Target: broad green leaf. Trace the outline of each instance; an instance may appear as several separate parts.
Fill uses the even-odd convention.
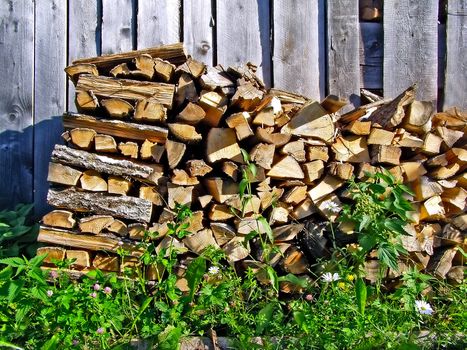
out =
[[[58,334],[54,334],[41,348],[41,350],[56,350],[59,342],[59,338]]]
[[[257,220],[263,227],[271,243],[274,243],[274,237],[273,232],[268,222],[265,217],[261,216],[257,218]]]
[[[9,284],[8,291],[8,300],[10,303],[13,302],[16,297],[20,294],[21,290],[24,285],[25,281],[23,280],[11,280]]]
[[[241,180],[239,184],[239,191],[240,197],[243,197],[245,193],[245,190],[248,184],[248,180],[244,178],[244,179]]]
[[[258,314],[256,318],[256,333],[259,335],[263,334],[264,330],[268,328],[267,327],[271,321],[273,314],[275,306],[275,304],[273,303],[269,303],[261,309]]]
[[[358,238],[359,243],[364,250],[364,251],[368,252],[376,246],[377,241],[375,236],[371,234],[363,234]]]
[[[293,274],[290,273],[285,276],[282,276],[278,278],[279,282],[280,282],[284,281],[289,282],[302,288],[306,288],[307,287],[309,283],[307,279],[302,277],[299,277]]]
[[[367,295],[367,288],[365,283],[362,278],[358,278],[356,282],[355,288],[356,296],[357,307],[361,315],[364,315],[366,303]]]
[[[250,157],[248,152],[245,150],[241,148],[241,150],[240,148],[243,159],[246,162],[244,163],[248,163],[250,161]]]
[[[361,221],[359,222],[358,231],[362,232],[363,231],[367,228],[368,225],[371,221],[371,217],[368,215],[363,215]]]
[[[9,349],[18,350],[24,350],[24,349],[20,347],[10,343],[0,340],[0,347],[5,347]]]
[[[274,290],[278,293],[279,289],[279,284],[278,277],[276,272],[271,266],[267,266],[267,269],[266,269],[271,282],[271,284]]]
[[[389,267],[395,271],[399,271],[399,268],[397,262],[397,257],[398,255],[396,249],[388,244],[381,244],[378,248],[377,253],[379,260]]]
[[[10,266],[8,266],[6,267],[0,271],[0,280],[6,281],[10,279],[12,277],[13,273],[13,268]]]
[[[158,336],[158,342],[157,349],[164,350],[176,350],[180,349],[180,340],[182,335],[182,331],[179,327],[175,327],[172,325],[168,325]]]
[[[190,289],[190,300],[193,300],[194,295],[198,286],[202,280],[203,276],[206,271],[206,260],[202,257],[198,257],[192,261],[188,267],[186,273],[186,277],[189,289]]]
[[[301,311],[295,311],[293,314],[294,319],[299,327],[303,327],[303,326],[305,323],[305,314]]]
[[[14,267],[18,267],[24,265],[25,263],[23,259],[18,257],[10,257],[12,258],[8,258],[0,259],[0,264],[5,264]]]
[[[256,178],[257,174],[257,169],[255,164],[251,163],[249,165],[248,163],[248,168],[252,176],[252,179]]]

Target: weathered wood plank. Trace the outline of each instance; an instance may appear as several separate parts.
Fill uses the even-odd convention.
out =
[[[418,86],[417,100],[437,101],[438,30],[437,26],[438,20],[438,1],[425,1],[421,2],[406,0],[384,2],[384,45],[383,82],[384,94],[386,98],[394,98],[409,86],[417,82]]]
[[[271,51],[270,38],[270,25],[269,21],[270,15],[269,0],[258,1],[254,0],[231,0],[229,1],[217,1],[216,5],[217,21],[216,25],[217,29],[217,61],[224,66],[245,64],[250,61],[258,66],[258,76],[262,78],[267,86],[271,86],[271,78],[270,55]]]
[[[0,88],[0,207],[8,207],[18,202],[31,202],[33,198],[32,190],[33,186],[33,130],[32,126],[33,118],[32,104],[33,98],[34,25],[34,0],[29,0],[23,1],[0,1],[0,74],[3,83]]]
[[[78,1],[68,1],[68,9],[69,17],[68,24],[68,64],[79,58],[96,56],[101,54],[101,35],[100,30],[102,10],[99,1],[91,0],[82,0]],[[77,111],[74,101],[75,97],[75,92],[74,85],[68,81],[68,93],[67,110],[72,111]]]
[[[320,0],[309,1],[305,0],[290,1],[286,0],[274,0],[273,7],[273,35],[274,39],[273,62],[273,79],[275,87],[295,92],[317,100],[324,98],[325,93],[324,44],[325,40],[324,35],[324,2]]]
[[[180,41],[180,0],[160,0],[156,1],[138,1],[137,31],[138,35],[137,42],[137,48],[144,48],[174,43]]]
[[[188,52],[192,57],[209,65],[213,65],[213,34],[212,21],[211,0],[192,0],[192,1],[183,1],[183,40]]]
[[[349,0],[338,0],[328,2],[327,12],[328,24],[328,92],[343,98],[349,99],[350,104],[343,108],[341,112],[346,112],[360,105],[360,89],[359,58],[358,54],[359,50],[359,10],[357,1]]]
[[[457,106],[467,109],[467,54],[466,50],[467,44],[467,0],[451,0],[448,2],[447,23],[446,31],[447,41],[447,50],[446,71],[444,97],[443,110],[453,106]]]
[[[132,0],[102,0],[102,54],[108,54],[122,52],[132,50],[133,46],[132,42],[133,42],[132,36],[136,34],[133,33],[132,20],[132,14],[133,10],[132,5]]]
[[[383,23],[360,22],[360,80],[361,88],[370,89],[383,89],[383,35]],[[445,24],[438,24],[438,62],[444,62],[446,51]],[[444,85],[444,64],[438,64],[438,89]]]
[[[63,74],[62,68],[66,63],[67,3],[48,0],[36,0],[35,25],[36,40],[35,49],[35,66],[34,72],[35,76],[34,129],[34,199],[36,216],[42,216],[48,208],[46,204],[47,188],[47,168],[53,145],[60,142],[60,135],[62,131],[61,114],[66,107],[66,79]]]

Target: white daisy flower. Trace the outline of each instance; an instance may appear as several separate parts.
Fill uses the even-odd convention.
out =
[[[429,303],[426,302],[422,300],[416,300],[415,303],[416,310],[421,314],[424,314],[431,315],[434,311]]]
[[[331,274],[333,273],[328,272],[326,273],[324,273],[321,277],[323,281],[328,283],[339,280],[340,278],[339,274],[337,273]]]
[[[324,210],[328,210],[332,213],[336,213],[336,214],[340,212],[341,210],[340,206],[336,203],[332,201],[325,201],[323,204],[323,208]]]
[[[214,275],[218,274],[220,270],[218,266],[211,266],[208,270],[209,274]]]

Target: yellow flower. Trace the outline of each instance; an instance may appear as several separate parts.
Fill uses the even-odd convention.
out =
[[[348,275],[347,275],[346,279],[351,282],[355,279],[355,275],[351,274],[350,274]]]
[[[346,288],[346,284],[343,282],[339,282],[337,285],[340,289],[345,290]]]

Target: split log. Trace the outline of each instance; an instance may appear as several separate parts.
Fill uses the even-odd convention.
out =
[[[98,234],[102,232],[107,226],[111,225],[114,220],[113,216],[105,215],[93,215],[95,216],[85,217],[80,219],[79,224],[79,228],[81,232],[87,233]]]
[[[333,95],[328,95],[324,100],[320,102],[320,105],[329,113],[334,113],[338,112],[341,108],[348,104],[348,101],[341,99],[337,96]]]
[[[349,180],[354,174],[354,166],[350,163],[331,162],[328,166],[329,174],[333,176],[337,177],[343,180]]]
[[[329,161],[328,147],[326,146],[307,146],[306,149],[306,160],[308,161],[321,160],[325,162]]]
[[[69,79],[76,85],[78,79],[80,74],[86,74],[98,76],[99,74],[98,70],[96,66],[96,65],[88,63],[82,63],[80,64],[73,64],[65,68],[65,71]]]
[[[187,236],[183,239],[183,243],[187,246],[186,247],[196,254],[201,255],[204,250],[211,246],[217,248],[219,248],[214,238],[213,233],[211,229],[204,229],[192,234]]]
[[[92,212],[96,214],[109,215],[119,218],[122,218],[131,220],[149,222],[152,215],[152,203],[148,201],[139,198],[123,196],[112,196],[99,193],[78,192],[72,188],[71,189],[59,190],[49,189],[47,199],[49,204],[64,209]]]
[[[300,165],[293,157],[289,156],[284,156],[280,160],[273,165],[271,169],[267,172],[267,176],[274,178],[285,179],[283,178],[294,179],[304,179],[305,175]]]
[[[274,241],[277,242],[281,242],[290,241],[296,238],[299,232],[304,228],[304,224],[295,223],[293,224],[288,224],[280,226],[273,228],[273,233]]]
[[[87,128],[76,128],[69,131],[72,143],[80,148],[89,150],[91,147],[93,142],[96,135],[97,134],[95,130]]]
[[[221,118],[225,112],[227,108],[228,99],[225,96],[213,91],[202,91],[200,96],[199,105],[202,107],[206,114],[203,122],[214,128],[218,126]]]
[[[452,148],[456,143],[459,140],[464,136],[464,132],[463,131],[450,129],[446,127],[438,126],[435,130],[437,134],[441,137],[448,148]]]
[[[239,168],[237,164],[231,161],[224,161],[222,164],[222,172],[228,176],[235,181],[239,180],[238,179],[239,172]]]
[[[153,203],[154,205],[159,206],[164,206],[165,204],[163,197],[156,187],[152,186],[142,185],[139,190],[139,198],[141,198],[149,201]]]
[[[303,253],[295,247],[291,247],[286,253],[283,262],[283,266],[286,272],[294,274],[303,274],[308,272],[309,265],[307,260]]]
[[[175,138],[183,142],[188,143],[197,143],[201,141],[202,139],[202,135],[197,132],[194,126],[185,124],[177,123],[172,123],[167,125],[171,134],[175,136]]]
[[[305,176],[304,180],[306,184],[312,184],[315,180],[319,179],[323,175],[325,166],[322,160],[316,160],[302,164],[303,171]]]
[[[194,186],[189,186],[185,187],[172,184],[168,182],[168,204],[169,208],[174,209],[177,204],[190,206],[193,200],[193,194]]]
[[[299,220],[306,218],[317,212],[317,208],[313,202],[310,198],[305,199],[305,200],[295,207],[291,215],[294,219]]]
[[[405,181],[407,182],[411,182],[415,181],[427,173],[427,172],[422,163],[418,162],[402,162],[401,164],[401,168],[403,169]]]
[[[138,257],[142,255],[142,250],[135,245],[123,242],[114,238],[103,236],[85,235],[70,231],[56,229],[45,227],[41,227],[39,231],[38,242],[53,244],[58,244],[63,246],[67,246],[75,248],[79,248],[94,251],[98,251],[102,250],[116,253],[119,248],[125,249],[132,256]]]
[[[186,73],[182,73],[178,81],[177,88],[175,96],[175,101],[177,105],[182,105],[185,101],[189,101],[195,103],[199,101],[198,93],[194,82],[190,75]]]
[[[380,163],[396,165],[400,165],[401,149],[393,146],[382,146],[374,146],[372,149],[372,163]]]
[[[174,64],[183,64],[187,59],[186,53],[182,43],[177,43],[175,44],[165,45],[153,48],[151,48],[108,55],[105,55],[89,58],[80,59],[73,61],[73,64],[82,64],[84,63],[93,64],[100,70],[106,71],[118,64],[130,61],[141,55],[147,54],[154,58],[157,57],[168,61]]]
[[[432,155],[439,154],[441,145],[443,141],[444,140],[440,137],[432,133],[427,133],[424,138],[424,142],[423,144],[422,151],[427,154]]]
[[[109,135],[97,134],[94,139],[95,146],[95,150],[98,152],[103,152],[116,153],[117,151],[117,144],[114,138],[113,137]]]
[[[234,94],[231,99],[231,104],[245,111],[249,112],[254,110],[262,100],[264,93],[253,85],[252,83],[248,82],[238,86]]]
[[[76,186],[79,180],[82,175],[82,172],[71,167],[67,166],[57,163],[49,162],[47,181],[59,184],[71,186]]]
[[[377,124],[381,127],[389,130],[395,127],[401,123],[405,116],[405,107],[409,105],[414,101],[415,95],[415,85],[410,87],[390,102],[380,107],[374,112],[373,112],[369,118],[374,124]]]
[[[418,201],[423,201],[437,195],[440,195],[443,191],[443,187],[438,183],[425,176],[421,176],[419,179],[415,179],[412,186],[414,190],[415,194],[415,199]]]
[[[253,162],[265,169],[271,169],[274,158],[275,150],[275,146],[272,144],[258,143],[251,149],[250,153],[250,157]]]
[[[228,261],[233,262],[239,261],[244,259],[248,257],[250,253],[250,250],[246,247],[244,245],[244,238],[242,237],[235,237],[232,239],[222,247],[223,250],[226,256]]]
[[[88,170],[84,171],[80,179],[80,184],[82,189],[89,191],[98,192],[105,192],[108,190],[108,186],[106,180],[102,178],[101,174],[94,170]]]
[[[209,131],[207,136],[206,147],[207,160],[211,163],[221,160],[231,160],[236,162],[243,163],[243,159],[242,157],[240,148],[237,142],[235,131],[231,129],[221,128],[211,128]]]
[[[271,133],[266,130],[266,129],[259,127],[256,129],[255,136],[260,140],[258,141],[264,142],[275,145],[275,147],[279,147],[284,145],[288,143],[290,140],[292,136],[292,134],[288,133]]]
[[[168,164],[171,169],[173,169],[177,167],[184,155],[186,150],[186,146],[184,143],[176,142],[168,139],[165,145],[165,148],[167,152]]]
[[[223,203],[230,198],[238,194],[239,192],[238,184],[235,182],[217,177],[218,178],[213,178],[205,179],[204,182],[205,187],[210,195],[219,203]]]
[[[275,125],[275,116],[274,111],[272,107],[268,108],[265,108],[258,112],[254,118],[252,122],[253,125],[262,126],[269,126],[271,127]]]
[[[137,143],[130,141],[126,141],[128,142],[120,142],[118,145],[118,149],[122,155],[130,157],[134,159],[138,159],[139,148]]]
[[[189,74],[194,78],[200,78],[202,74],[204,74],[206,69],[206,65],[202,62],[192,59],[194,58],[188,57],[188,59],[182,64],[177,67],[176,71],[181,71]]]
[[[234,228],[227,224],[223,223],[215,222],[210,223],[210,227],[217,243],[221,247],[227,243],[236,236],[236,232],[235,232]]]
[[[120,270],[119,257],[115,255],[111,255],[103,253],[96,253],[92,262],[92,266],[97,269],[104,271],[115,272],[119,272]]]
[[[65,113],[63,117],[63,124],[65,128],[87,128],[92,129],[99,133],[134,140],[138,140],[143,141],[147,139],[152,142],[164,143],[167,139],[168,131],[167,129],[155,126],[145,125],[120,121],[121,120],[109,120],[97,119],[93,117],[85,115],[72,113]]]
[[[127,117],[131,115],[134,109],[132,105],[126,101],[118,98],[109,98],[108,99],[104,99],[100,102],[104,108],[109,116],[113,118],[122,118]]]
[[[278,203],[280,204],[274,207],[273,207],[268,217],[270,225],[279,224],[284,224],[288,222],[289,222],[289,214],[290,210],[287,207],[280,205],[282,203]]]
[[[157,144],[147,140],[145,140],[141,146],[139,151],[139,155],[141,159],[145,160],[152,159],[153,151],[153,147]]]
[[[155,76],[159,79],[166,83],[171,81],[174,75],[175,71],[175,66],[169,62],[161,59],[159,58],[155,58],[154,60],[154,64]]]
[[[84,151],[72,149],[66,146],[60,145],[56,145],[51,157],[53,161],[74,165],[110,175],[123,176],[131,176],[138,179],[143,179],[148,182],[157,183],[158,179],[162,176],[163,170],[162,166],[156,164],[148,165],[129,160],[119,159],[107,156],[94,154]]]
[[[112,223],[105,228],[110,232],[122,237],[124,237],[128,235],[128,228],[126,224],[122,221],[117,219],[114,219]]]
[[[370,162],[370,158],[368,150],[367,142],[365,137],[357,136],[352,136],[346,137],[338,136],[331,147],[335,155],[335,160],[340,162],[361,163],[366,163]]]
[[[234,217],[235,216],[231,210],[229,206],[222,204],[213,204],[209,210],[208,216],[210,220],[215,222],[220,221],[225,221],[230,219]]]
[[[403,127],[408,130],[417,134],[422,135],[430,131],[431,127],[431,117],[435,111],[433,102],[429,101],[414,101],[407,107],[407,114],[403,121]]]
[[[400,147],[415,148],[422,148],[424,144],[423,140],[407,132],[406,130],[402,129],[398,129],[397,128],[395,137],[393,141],[393,145]]]
[[[176,185],[187,186],[191,186],[199,184],[197,177],[193,177],[189,176],[187,172],[185,170],[179,169],[173,169],[173,174],[171,178],[171,182]]]
[[[371,122],[369,121],[364,121],[356,120],[347,125],[344,129],[345,130],[355,135],[364,136],[364,135],[368,135],[370,134],[371,126]]]
[[[154,76],[155,71],[154,62],[153,58],[148,54],[143,54],[138,56],[133,59],[134,65],[135,63],[136,70],[131,72],[132,75],[136,77],[140,77],[146,80],[152,80]]]
[[[199,196],[197,199],[203,209],[212,201],[212,196],[210,195],[202,195],[204,196]]]
[[[189,174],[194,177],[196,176],[200,176],[202,177],[209,173],[214,169],[208,165],[203,160],[191,159],[193,160],[188,160],[186,163],[186,169]]]
[[[114,176],[109,176],[108,181],[108,193],[112,194],[127,195],[129,192],[132,186],[132,182],[129,180],[122,177]]]
[[[443,220],[445,217],[445,209],[442,200],[441,196],[434,196],[422,203],[420,214],[420,221],[430,221]]]
[[[395,133],[391,131],[379,128],[372,128],[367,140],[367,144],[372,145],[391,145],[395,135]]]
[[[191,125],[195,125],[202,121],[205,118],[206,114],[204,110],[197,104],[190,102],[189,102],[181,112],[177,115],[176,120],[183,123]]]
[[[304,143],[301,139],[297,141],[289,142],[280,149],[280,153],[283,154],[292,156],[295,159],[299,162],[305,162],[306,160],[306,155],[305,150]]]
[[[145,238],[146,233],[147,229],[147,225],[146,224],[138,223],[133,223],[128,225],[128,236],[130,239],[137,240],[141,240]]]
[[[332,193],[337,189],[345,183],[340,179],[329,175],[326,175],[324,179],[318,184],[309,191],[308,194],[311,199],[315,203],[319,200]]]
[[[234,89],[235,83],[230,79],[228,75],[219,68],[215,67],[207,67],[206,73],[201,76],[199,80],[202,87],[208,90],[213,91],[217,89],[223,90],[229,90],[229,88]]]
[[[73,217],[73,213],[69,211],[61,210],[54,210],[42,217],[42,223],[46,225],[55,227],[64,228],[73,228],[77,222]]]
[[[289,123],[282,127],[281,132],[299,136],[313,137],[330,143],[334,137],[335,129],[334,122],[325,109],[317,102],[309,102],[302,107]]]
[[[234,128],[238,139],[240,141],[249,137],[254,134],[250,126],[249,121],[250,117],[249,113],[245,112],[236,113],[231,115],[227,118],[226,117],[226,122],[229,128]]]
[[[39,256],[43,255],[47,255],[47,256],[43,261],[44,263],[49,264],[54,264],[54,261],[62,261],[65,259],[66,249],[65,249],[61,247],[39,247],[37,250],[36,255]]]
[[[164,123],[167,118],[167,109],[160,103],[152,99],[143,99],[136,102],[135,108],[135,112],[133,117],[135,121],[147,122],[154,123],[152,122]]]
[[[109,72],[109,74],[113,77],[129,77],[131,74],[131,72],[127,64],[128,63],[121,63],[112,68]]]
[[[78,80],[76,87],[77,91],[91,91],[97,96],[103,98],[120,98],[126,100],[136,100],[151,99],[156,102],[160,103],[168,108],[172,108],[172,103],[174,95],[175,85],[161,83],[123,79],[119,79],[110,77],[87,75],[81,75]]]
[[[448,273],[452,267],[452,262],[457,252],[457,247],[452,248],[446,247],[448,248],[442,248],[437,250],[435,254],[431,257],[427,267],[427,272],[431,272],[440,278],[445,278]]]
[[[93,112],[99,107],[99,103],[97,98],[94,94],[92,90],[88,91],[82,90],[76,92],[75,100],[75,104],[79,112]]]
[[[294,206],[297,205],[307,198],[307,186],[294,186],[283,195],[282,200],[286,203],[294,205]]]
[[[90,256],[88,251],[82,250],[67,250],[66,253],[66,259],[73,259],[74,261],[72,265],[73,267],[84,268],[89,268],[91,265],[91,261]]]

